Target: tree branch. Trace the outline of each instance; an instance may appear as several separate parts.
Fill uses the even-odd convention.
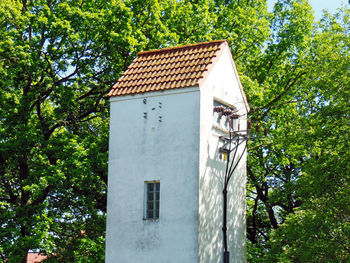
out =
[[[48,195],[50,191],[53,187],[52,185],[48,185],[42,192],[42,194],[30,204],[33,206],[35,206],[44,202],[44,201]]]

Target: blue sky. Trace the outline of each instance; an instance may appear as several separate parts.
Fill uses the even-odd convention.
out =
[[[327,9],[329,12],[334,13],[335,13],[336,9],[346,5],[350,6],[348,0],[309,0],[309,2],[311,5],[315,13],[316,19],[318,20],[321,18],[323,9]],[[273,4],[274,2],[275,4],[276,0],[268,0],[269,11],[270,10],[272,10]]]

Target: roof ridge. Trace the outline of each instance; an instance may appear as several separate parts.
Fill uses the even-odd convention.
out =
[[[219,40],[215,40],[204,42],[190,44],[179,46],[164,48],[138,52],[137,56],[142,55],[156,53],[160,53],[167,52],[173,50],[179,50],[189,48],[202,46],[212,44],[217,44],[226,42],[228,44],[227,40],[223,39]]]

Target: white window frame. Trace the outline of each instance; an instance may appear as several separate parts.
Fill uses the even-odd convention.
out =
[[[229,127],[228,123],[224,117],[220,116],[221,115],[216,112],[213,112],[213,124],[214,128],[228,132],[230,127]],[[213,107],[218,106],[223,106],[232,110],[233,111],[237,111],[236,107],[231,104],[228,103],[215,97],[214,96],[213,103]],[[237,125],[235,122],[234,126]]]

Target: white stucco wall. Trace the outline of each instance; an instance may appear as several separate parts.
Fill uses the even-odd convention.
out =
[[[165,92],[155,92],[142,95],[111,98],[109,165],[107,219],[106,256],[106,262],[111,263],[189,263],[198,262],[198,227],[199,165],[200,95],[198,87]],[[144,181],[160,180],[160,220],[143,220],[144,192]],[[146,112],[148,118],[143,118]],[[146,105],[142,100],[146,98]]]
[[[213,126],[213,100],[216,99],[234,106],[239,110],[239,114],[243,115],[240,125],[240,129],[246,129],[246,118],[247,110],[244,103],[232,62],[228,46],[222,55],[215,65],[210,74],[201,88],[200,131],[200,170],[199,215],[199,262],[222,263],[223,247],[222,228],[223,198],[222,194],[225,166],[225,162],[219,159],[219,150],[220,145],[219,136],[225,135]],[[246,262],[245,254],[246,250],[245,239],[246,235],[245,214],[246,161],[246,153],[245,153],[236,172],[231,179],[228,192],[228,213],[227,217],[228,237],[228,250],[230,253],[230,263],[241,262]],[[244,145],[242,145],[238,152],[242,152]]]

